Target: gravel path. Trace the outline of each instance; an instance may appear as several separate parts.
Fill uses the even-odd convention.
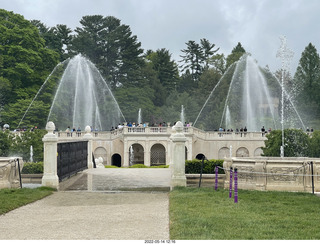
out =
[[[0,216],[0,240],[7,240],[109,240],[169,240],[169,234],[168,193],[160,192],[119,192],[117,193],[73,191],[63,192],[56,192],[52,195],[36,202],[22,207]]]
[[[170,188],[171,173],[169,169],[110,169],[98,168],[84,171],[62,183],[59,191],[41,200],[14,210],[4,215],[0,215],[0,240],[107,240],[169,240],[169,205],[168,192]]]

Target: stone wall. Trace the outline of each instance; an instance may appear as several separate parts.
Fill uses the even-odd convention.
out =
[[[263,190],[287,191],[312,192],[312,177],[311,162],[313,162],[313,170],[314,192],[320,192],[320,158],[291,158],[269,157],[254,157],[252,158],[226,158],[223,165],[226,173],[225,188],[229,188],[230,176],[230,167],[238,169],[238,188],[241,189]]]
[[[22,158],[12,157],[3,157],[5,158],[0,158],[0,189],[9,188],[19,188],[20,186],[19,168],[18,164],[18,160],[19,160],[20,168],[20,173],[23,167],[23,162]]]

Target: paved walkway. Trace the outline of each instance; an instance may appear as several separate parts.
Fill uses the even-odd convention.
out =
[[[60,191],[56,192],[52,195],[36,202],[22,207],[0,216],[0,240],[112,240],[169,240],[169,206],[168,191],[162,191],[169,188],[170,171],[166,169],[92,169],[78,175],[63,183]]]

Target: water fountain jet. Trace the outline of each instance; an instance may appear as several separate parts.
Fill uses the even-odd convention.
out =
[[[32,118],[34,113],[32,106],[34,102],[39,101],[45,103],[48,108],[47,115],[47,121],[53,121],[57,128],[65,130],[68,126],[78,128],[84,128],[88,125],[97,130],[102,130],[106,131],[122,122],[126,121],[113,94],[108,84],[94,64],[80,54],[70,59],[69,59],[56,67],[47,79],[33,100],[21,121],[19,125],[28,117],[28,119]]]

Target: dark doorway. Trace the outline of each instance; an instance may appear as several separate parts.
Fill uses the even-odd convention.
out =
[[[112,157],[111,162],[112,160],[111,164],[118,167],[121,167],[121,155],[117,154],[114,154]]]
[[[200,153],[200,155],[199,153],[196,157],[196,159],[201,160],[205,157],[205,155]]]

